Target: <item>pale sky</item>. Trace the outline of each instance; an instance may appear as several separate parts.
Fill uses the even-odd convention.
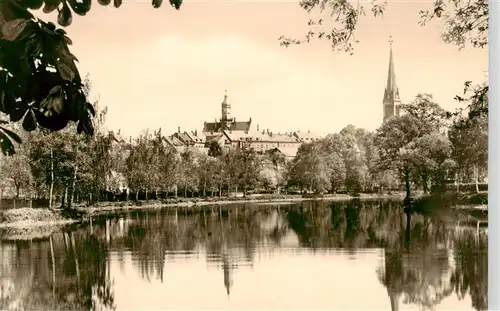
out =
[[[411,101],[417,93],[431,93],[444,108],[451,109],[459,105],[452,98],[462,92],[465,80],[480,83],[484,81],[488,63],[487,50],[470,49],[461,51],[455,46],[443,43],[440,38],[441,25],[435,24],[422,27],[418,24],[418,10],[433,6],[431,1],[390,1],[384,18],[373,18],[368,11],[358,29],[355,55],[332,51],[327,41],[284,49],[276,38],[283,34],[299,38],[307,32],[308,14],[298,6],[298,1],[227,1],[221,0],[199,1],[185,1],[179,12],[171,8],[167,2],[159,9],[153,9],[150,1],[124,1],[121,8],[103,7],[96,2],[86,17],[74,16],[72,26],[65,28],[75,44],[70,48],[80,61],[79,66],[82,76],[89,72],[93,85],[93,96],[98,96],[100,104],[108,107],[108,127],[128,135],[136,135],[144,128],[162,128],[164,133],[176,131],[178,126],[183,130],[201,128],[204,122],[220,118],[220,105],[226,88],[233,115],[238,120],[247,120],[251,116],[253,124],[277,132],[300,130],[327,133],[337,132],[349,123],[372,131],[380,125],[382,118],[382,97],[387,76],[389,52],[389,35],[394,39],[393,49],[397,79],[403,102]],[[40,11],[38,15],[46,19],[56,20],[53,13],[49,18]]]

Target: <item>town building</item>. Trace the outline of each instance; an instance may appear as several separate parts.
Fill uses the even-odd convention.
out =
[[[236,121],[236,118],[231,115],[231,105],[228,100],[227,92],[226,90],[221,106],[221,116],[220,120],[212,122],[204,122],[202,131],[182,131],[179,127],[177,132],[164,139],[170,146],[181,152],[187,147],[201,149],[206,153],[212,143],[216,143],[223,149],[231,149],[250,148],[261,154],[271,151],[281,153],[287,159],[293,159],[295,156],[301,144],[315,141],[321,137],[310,132],[304,132],[274,133],[268,129],[260,130],[257,124],[257,130],[251,130],[252,122],[251,118],[247,121]]]
[[[392,43],[393,43],[392,38],[389,41],[390,45],[389,66],[388,70],[388,74],[386,86],[384,91],[383,106],[383,123],[389,118],[395,116],[400,116],[400,112],[401,102],[400,98],[399,89],[397,85],[394,62],[393,58]]]
[[[252,121],[251,117],[248,121],[236,121],[236,118],[231,116],[231,106],[227,100],[227,90],[225,93],[223,102],[221,104],[221,118],[219,121],[215,120],[214,122],[204,122],[203,132],[207,135],[212,135],[215,133],[219,133],[226,130],[231,131],[236,131],[249,132],[251,125]]]

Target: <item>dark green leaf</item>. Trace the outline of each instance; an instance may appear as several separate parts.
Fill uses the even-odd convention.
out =
[[[15,149],[9,137],[1,130],[0,131],[0,140],[2,152],[5,156],[11,155],[15,153]]]
[[[94,106],[90,103],[88,103],[87,108],[92,116],[96,116],[94,115],[96,114]]]
[[[59,11],[57,20],[58,20],[59,25],[66,27],[72,24],[72,14],[70,9],[65,1],[63,1],[63,6]]]
[[[47,14],[52,12],[57,9],[59,5],[61,2],[61,0],[45,0],[45,4],[43,10],[43,12]],[[53,30],[55,30],[55,26],[54,24],[54,28]],[[48,24],[52,24],[53,26],[52,22]]]
[[[32,14],[27,10],[25,6],[21,5],[16,1],[2,1],[0,2],[2,5],[2,9],[5,9],[10,10],[11,16],[14,16],[18,18],[29,19],[30,19],[34,18],[33,14]],[[10,18],[9,18],[5,20],[10,20]]]
[[[22,141],[20,137],[15,133],[10,130],[3,127],[0,127],[1,130],[7,135],[15,141],[20,144],[22,143]]]
[[[25,130],[29,132],[30,132],[36,129],[37,125],[37,124],[34,113],[31,109],[29,109],[24,118],[22,125]]]
[[[110,4],[111,0],[98,0],[98,1],[101,5],[106,6]]]
[[[4,24],[2,28],[2,35],[4,40],[13,41],[18,39],[20,35],[23,31],[30,21],[29,19],[18,18],[4,23]]]
[[[112,0],[114,1],[114,5],[117,9],[118,8],[122,5],[122,0]]]
[[[68,36],[64,36],[64,39],[67,45],[72,45],[73,42],[72,41]]]
[[[178,10],[179,10],[182,4],[182,0],[170,0],[170,4]]]
[[[159,8],[162,4],[163,0],[152,0],[152,6],[155,8]]]
[[[10,118],[11,122],[17,122],[22,119],[27,109],[27,107],[16,107],[10,114]]]
[[[69,121],[64,115],[56,115],[48,116],[44,115],[41,111],[34,109],[35,116],[37,121],[39,125],[47,129],[49,129],[53,131],[58,131],[63,129],[68,125]]]
[[[68,65],[60,61],[56,63],[56,67],[62,78],[67,81],[72,81],[75,79],[76,75],[75,71],[71,69]]]
[[[71,103],[68,103],[65,108],[65,112],[69,120],[73,121],[77,121],[81,119],[84,115],[84,113],[88,113],[87,110],[87,104],[86,99],[84,95],[78,92],[75,93],[67,96],[71,99]]]
[[[85,118],[87,119],[82,120],[78,123],[77,130],[77,131],[80,135],[82,132],[89,135],[93,135],[94,133],[94,128],[92,122],[90,118]]]
[[[0,96],[0,112],[7,113],[5,114],[9,114],[11,113],[13,109],[17,107],[16,101],[13,99],[13,95],[11,92],[12,90],[4,86],[1,87],[5,88],[1,91]]]
[[[91,0],[82,0],[82,2],[81,3],[76,0],[68,0],[74,12],[79,15],[84,16],[90,10],[91,6]]]
[[[63,36],[67,34],[65,30],[61,28],[59,28],[55,30],[56,33]]]
[[[64,95],[61,86],[54,86],[51,90],[48,96],[41,101],[40,106],[44,112],[44,113],[48,118],[55,114],[62,114],[64,109]]]
[[[57,31],[56,30],[56,25],[54,23],[50,22],[49,21],[46,25],[49,30],[53,32]],[[58,1],[57,5],[58,7],[61,1]],[[46,1],[47,3],[47,0]]]
[[[23,0],[19,2],[25,7],[29,8],[33,10],[37,10],[41,8],[43,4],[43,0]]]

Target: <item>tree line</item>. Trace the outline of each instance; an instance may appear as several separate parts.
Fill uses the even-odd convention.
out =
[[[15,155],[1,157],[0,166],[0,194],[11,188],[16,198],[22,197],[48,200],[49,207],[53,207],[55,201],[68,208],[75,201],[92,203],[117,199],[130,200],[164,199],[171,197],[223,197],[236,193],[263,192],[279,194],[284,192],[335,193],[368,193],[404,190],[409,197],[414,189],[419,189],[426,193],[444,191],[448,183],[454,182],[460,191],[460,184],[475,183],[475,190],[479,192],[479,184],[487,175],[487,114],[482,114],[471,118],[467,115],[457,117],[441,108],[429,94],[420,94],[410,103],[402,106],[402,116],[389,118],[374,132],[348,125],[340,131],[313,142],[302,144],[293,160],[287,160],[282,154],[269,152],[260,154],[249,148],[225,149],[213,142],[206,153],[194,147],[179,151],[168,146],[161,131],[145,131],[135,139],[124,140],[120,134],[105,130],[106,109],[96,109],[95,135],[80,135],[73,129],[74,125],[59,131],[36,130],[22,133],[23,141]]]

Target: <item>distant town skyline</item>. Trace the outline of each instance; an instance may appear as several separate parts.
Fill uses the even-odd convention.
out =
[[[220,106],[226,89],[234,118],[238,120],[252,119],[252,124],[277,132],[298,131],[311,131],[324,134],[336,132],[350,124],[370,130],[376,129],[382,123],[383,99],[389,59],[389,39],[392,35],[395,68],[402,103],[408,103],[419,93],[430,93],[446,110],[460,107],[452,98],[462,92],[464,82],[468,80],[478,83],[485,81],[488,59],[487,49],[482,50],[467,48],[460,52],[456,46],[442,42],[440,36],[443,26],[435,23],[422,27],[418,24],[418,10],[432,7],[432,2],[390,2],[384,18],[375,18],[368,14],[361,22],[355,38],[359,40],[354,55],[332,51],[327,41],[285,48],[279,46],[278,36],[282,34],[299,38],[307,32],[308,14],[298,6],[298,2],[261,1],[257,2],[229,2],[221,1],[186,1],[178,12],[166,5],[156,11],[147,1],[125,1],[119,9],[95,5],[86,17],[75,16],[72,25],[66,29],[75,44],[70,48],[80,61],[79,68],[82,74],[89,73],[93,86],[91,95],[99,99],[100,105],[108,107],[107,127],[112,130],[120,130],[125,136],[135,136],[145,128],[156,129],[160,127],[165,134],[177,131],[178,127],[184,130],[201,129],[204,121],[220,120]],[[36,15],[48,17],[39,10]],[[56,17],[52,13],[49,19],[54,21]]]

